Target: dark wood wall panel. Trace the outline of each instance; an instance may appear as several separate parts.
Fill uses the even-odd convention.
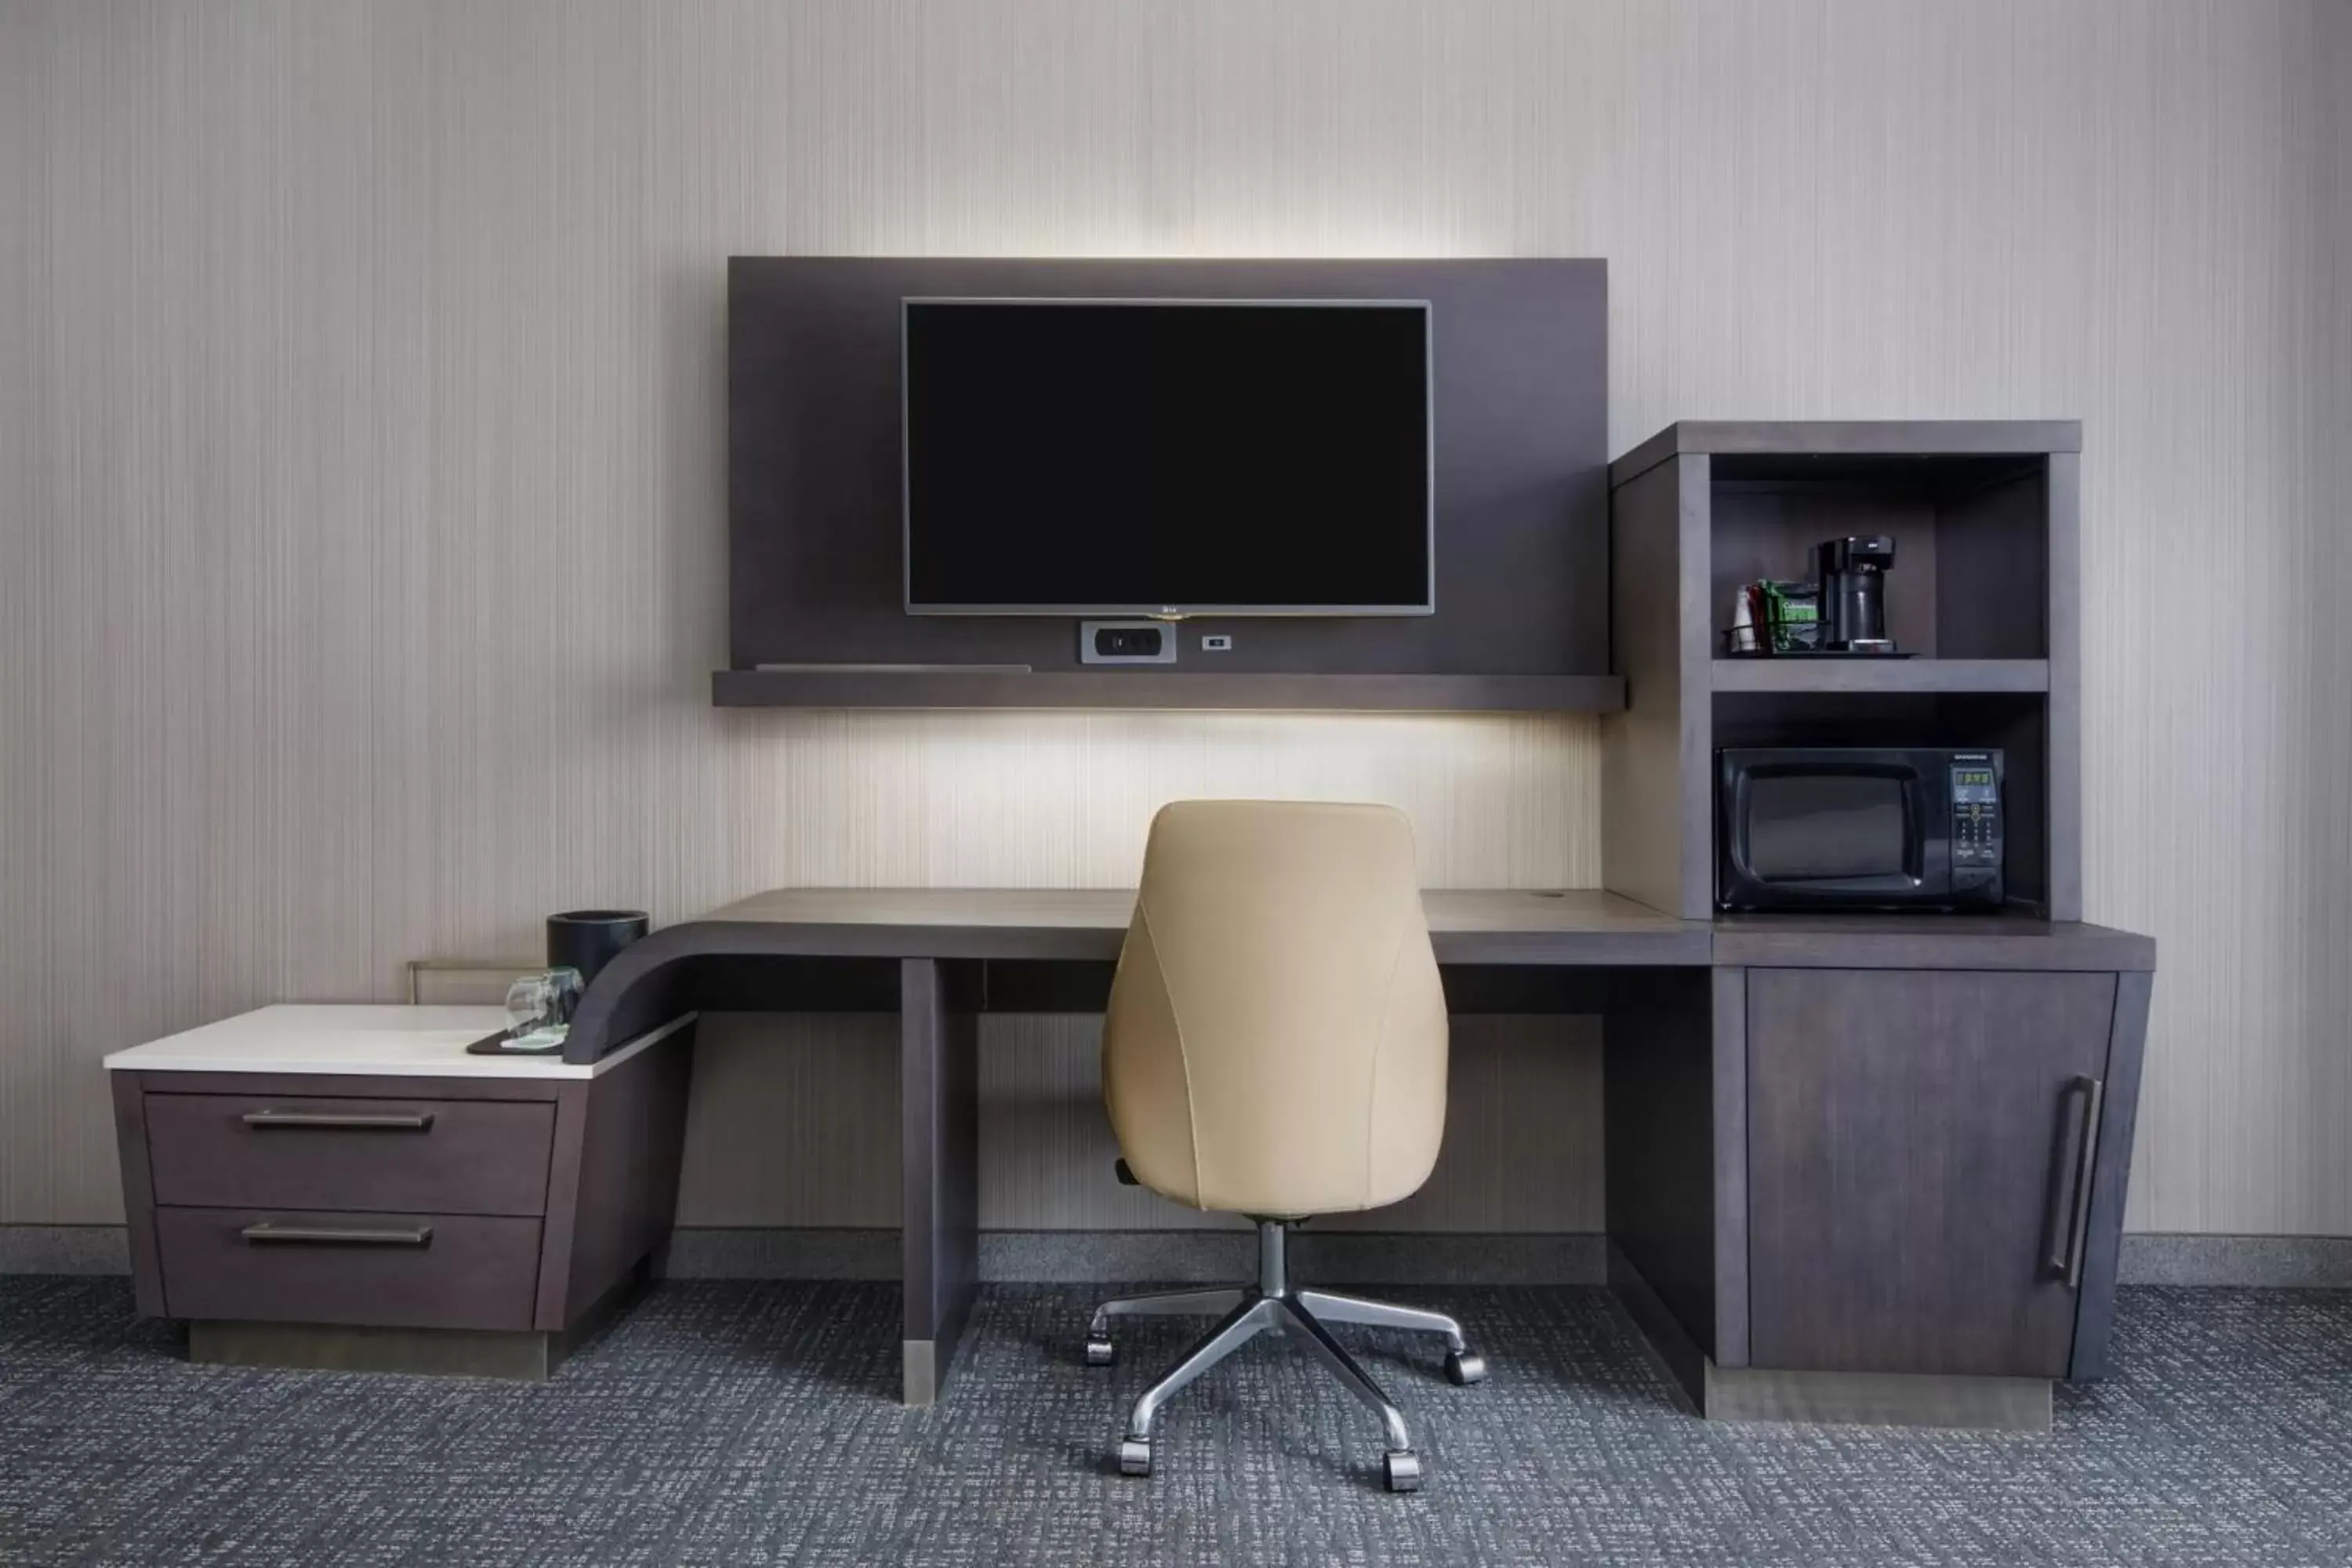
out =
[[[1029,665],[1043,672],[1077,667],[1076,626],[1069,617],[908,616],[901,600],[899,301],[908,296],[1424,299],[1433,306],[1437,546],[1436,615],[1418,618],[1201,620],[1187,630],[1234,632],[1234,651],[1213,656],[1219,673],[1606,674],[1608,666],[1606,268],[1601,260],[1065,260],[919,258],[734,258],[729,267],[730,665],[839,662]],[[1203,668],[1189,634],[1180,670]]]

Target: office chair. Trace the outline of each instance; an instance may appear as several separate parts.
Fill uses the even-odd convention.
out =
[[[1135,1402],[1117,1459],[1124,1474],[1150,1474],[1153,1422],[1169,1399],[1260,1333],[1279,1329],[1380,1415],[1385,1429],[1384,1481],[1392,1491],[1417,1490],[1423,1473],[1402,1413],[1328,1330],[1326,1322],[1370,1324],[1443,1334],[1450,1381],[1475,1384],[1486,1371],[1452,1316],[1296,1287],[1286,1269],[1287,1227],[1307,1215],[1365,1210],[1402,1200],[1425,1183],[1440,1149],[1445,1110],[1448,1033],[1444,1000],[1421,903],[1410,822],[1394,808],[1356,805],[1201,801],[1170,804],[1151,824],[1139,897],[1114,981],[1102,1045],[1105,1100],[1129,1174],[1152,1191],[1195,1208],[1249,1215],[1258,1225],[1258,1271],[1255,1285],[1108,1300],[1095,1312],[1085,1352],[1091,1365],[1112,1362],[1111,1318],[1222,1313],[1222,1321]]]

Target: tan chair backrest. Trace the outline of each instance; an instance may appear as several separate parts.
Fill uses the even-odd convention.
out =
[[[1399,810],[1379,805],[1194,800],[1166,805],[1152,823],[1138,901],[1112,990],[1102,1049],[1106,1103],[1129,1167],[1141,1184],[1192,1207],[1281,1217],[1364,1209],[1399,1201],[1423,1184],[1439,1152],[1445,1113],[1448,1035],[1445,1006],[1421,901],[1411,823]]]

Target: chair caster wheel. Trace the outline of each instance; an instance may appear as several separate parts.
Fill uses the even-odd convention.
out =
[[[1475,1384],[1484,1380],[1488,1373],[1483,1355],[1464,1352],[1449,1352],[1445,1359],[1444,1371],[1448,1381],[1458,1386]]]
[[[1108,1338],[1091,1337],[1086,1342],[1084,1352],[1085,1364],[1097,1367],[1111,1365],[1115,1359],[1115,1346]]]
[[[1423,1477],[1421,1463],[1417,1456],[1410,1450],[1387,1452],[1383,1460],[1384,1479],[1387,1489],[1392,1492],[1412,1492],[1421,1489]]]
[[[1118,1451],[1118,1461],[1120,1473],[1127,1476],[1146,1477],[1151,1473],[1151,1450],[1150,1442],[1129,1438],[1120,1441]]]

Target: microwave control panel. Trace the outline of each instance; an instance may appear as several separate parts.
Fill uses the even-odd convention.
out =
[[[1951,857],[1954,883],[1959,885],[1989,880],[2000,872],[2002,858],[2002,831],[1999,773],[1990,755],[1979,760],[1963,755],[1955,758],[1950,770]]]

